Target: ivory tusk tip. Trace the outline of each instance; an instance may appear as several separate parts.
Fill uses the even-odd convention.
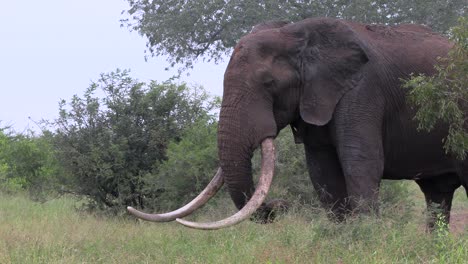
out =
[[[175,221],[178,222],[178,223],[183,225],[187,227],[192,227],[190,224],[190,222],[186,220],[180,218],[176,218]]]
[[[198,223],[185,220],[180,218],[176,218],[176,220],[178,223],[190,228],[199,229],[210,230],[215,229],[219,229],[217,228],[203,227]]]

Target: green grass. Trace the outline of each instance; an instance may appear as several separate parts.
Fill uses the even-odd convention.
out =
[[[421,212],[419,197],[416,202],[417,206],[410,212],[401,209],[397,206],[386,210],[381,217],[365,217],[342,224],[334,224],[327,220],[322,211],[297,207],[274,224],[266,225],[258,225],[247,221],[234,227],[217,231],[199,231],[185,228],[174,223],[159,224],[123,219],[99,217],[75,210],[76,201],[71,198],[62,198],[43,203],[35,203],[20,195],[13,196],[0,194],[0,263],[465,263],[468,258],[468,231],[457,234],[446,233],[443,229],[433,234],[427,234],[424,230],[424,216]],[[228,211],[214,211],[213,206],[203,209],[198,220],[216,219]],[[468,210],[468,205],[464,191],[458,190],[456,196],[454,207],[458,210]],[[229,201],[219,201],[216,208],[232,208]]]

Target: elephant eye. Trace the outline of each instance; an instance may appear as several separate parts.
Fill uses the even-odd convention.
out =
[[[272,78],[271,80],[265,81],[264,80],[263,84],[265,88],[270,88],[274,86],[275,82]]]

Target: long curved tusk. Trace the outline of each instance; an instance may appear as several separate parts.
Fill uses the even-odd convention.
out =
[[[190,202],[184,206],[174,211],[166,213],[160,214],[152,214],[144,213],[133,208],[129,206],[127,209],[130,213],[141,219],[154,222],[169,222],[174,220],[177,218],[184,217],[190,214],[205,204],[209,199],[213,197],[222,186],[224,181],[221,168],[218,168],[217,172],[214,177],[204,190],[195,198]]]
[[[260,207],[266,197],[270,187],[274,173],[275,157],[275,148],[272,138],[267,138],[262,143],[262,158],[261,175],[255,191],[252,197],[242,209],[235,214],[225,219],[215,222],[197,223],[177,218],[176,221],[188,227],[194,228],[196,229],[213,230],[231,226],[239,223],[246,219]]]

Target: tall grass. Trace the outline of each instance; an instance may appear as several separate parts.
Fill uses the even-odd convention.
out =
[[[402,212],[400,207],[386,208],[381,217],[363,217],[349,221],[345,224],[334,224],[327,220],[324,212],[318,209],[296,206],[290,213],[280,218],[275,224],[263,225],[255,224],[247,221],[231,228],[215,231],[199,231],[185,228],[174,223],[159,224],[137,221],[130,218],[109,218],[90,215],[75,209],[76,201],[72,198],[63,198],[43,203],[35,203],[20,195],[12,196],[0,194],[0,263],[465,263],[468,258],[468,231],[456,234],[449,233],[442,227],[432,235],[424,232],[424,216],[418,208],[412,212]],[[197,220],[216,219],[232,212],[231,202],[227,200],[220,200],[215,207],[209,206],[196,216]],[[462,210],[468,209],[465,196],[464,199],[457,198],[455,207]],[[458,190],[457,197],[466,195]]]

